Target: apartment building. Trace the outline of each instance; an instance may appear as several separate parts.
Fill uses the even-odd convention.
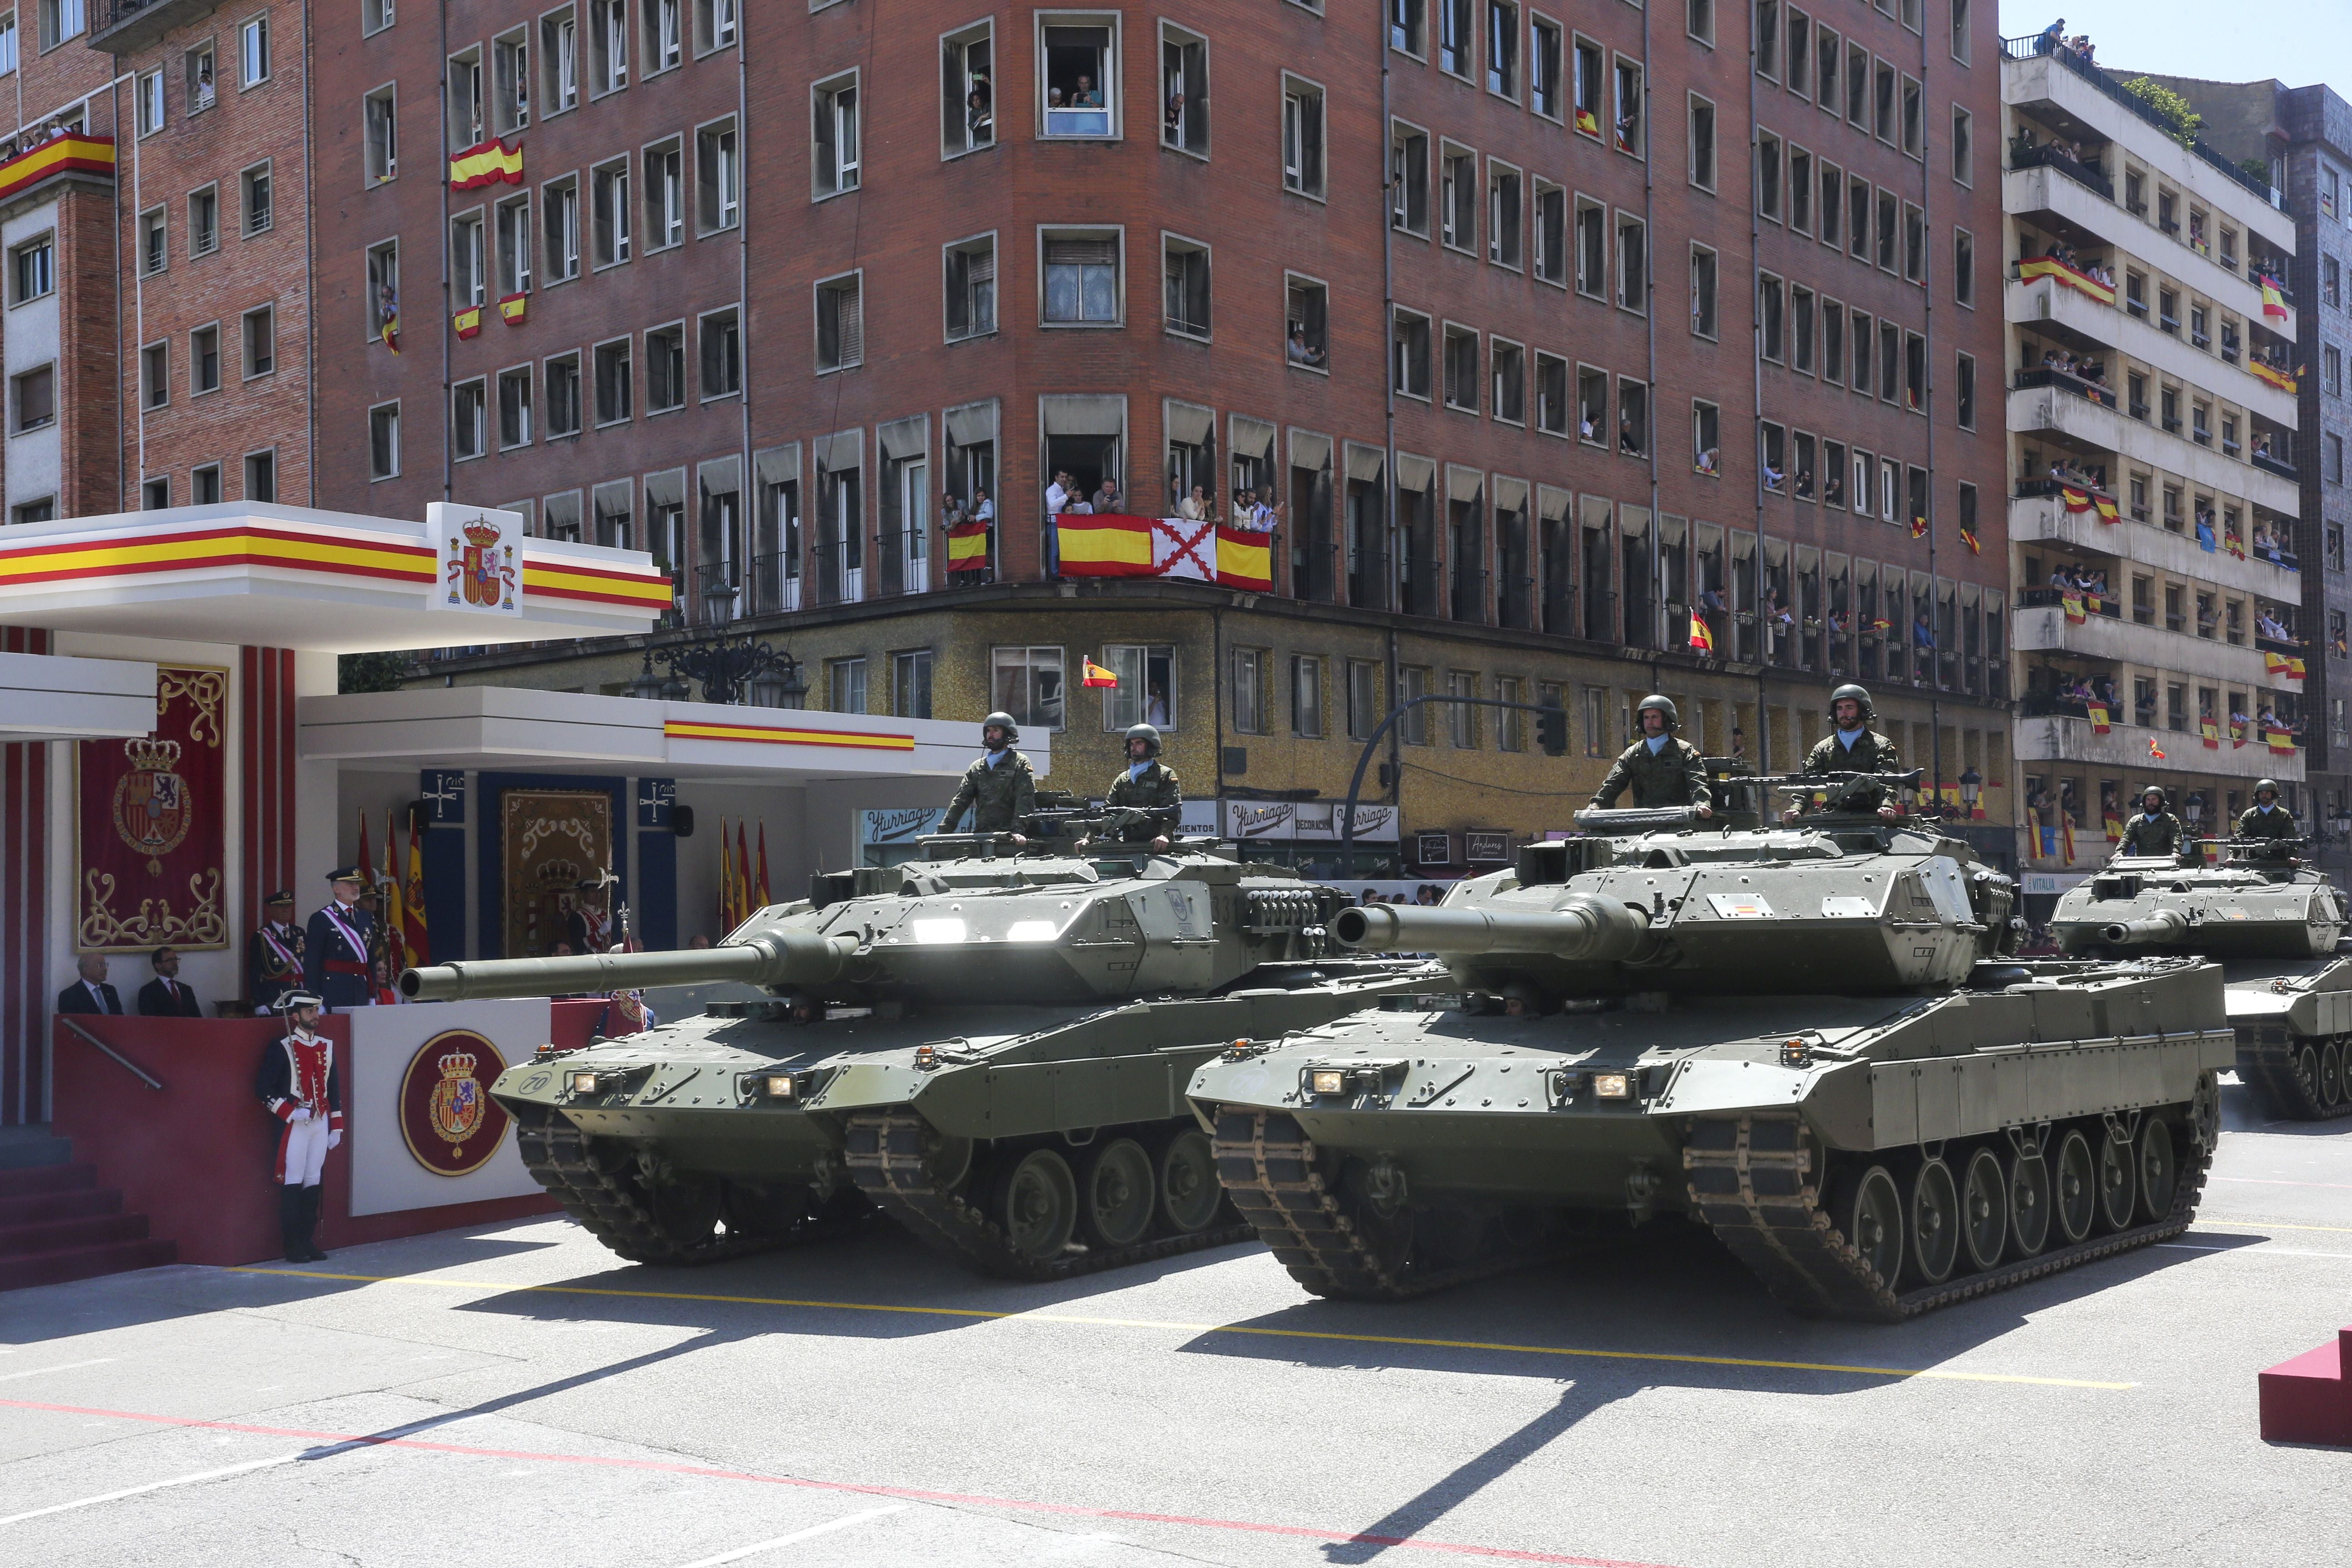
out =
[[[2304,609],[2320,544],[2299,468],[2297,219],[2271,182],[2173,125],[2116,76],[2029,37],[2009,42],[2003,65],[2006,318],[2010,326],[2011,546],[2019,586],[2015,639],[2025,679],[2016,742],[2035,864],[2060,870],[2099,861],[2141,785],[2156,781],[2204,828],[2245,806],[2257,776],[2274,776],[2302,805],[2312,713],[2305,689],[2317,658]]]

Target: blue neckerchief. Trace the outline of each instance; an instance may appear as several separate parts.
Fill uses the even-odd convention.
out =
[[[1670,737],[1660,733],[1660,735],[1644,737],[1644,742],[1652,754],[1655,755],[1663,752]]]
[[[984,752],[982,759],[983,763],[992,770],[1002,760],[1010,755],[1010,748],[1004,751]]]
[[[1867,731],[1861,727],[1851,732],[1843,730],[1835,731],[1836,737],[1846,750],[1852,750]]]
[[[1139,762],[1130,762],[1128,771],[1129,777],[1131,781],[1139,779],[1152,765],[1150,759]]]

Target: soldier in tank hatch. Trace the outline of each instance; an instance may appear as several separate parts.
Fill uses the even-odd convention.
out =
[[[1181,806],[1182,798],[1179,776],[1160,760],[1162,745],[1160,732],[1154,725],[1140,722],[1126,730],[1124,742],[1127,763],[1106,792],[1105,813],[1126,811],[1158,811],[1161,816],[1138,818],[1110,830],[1120,842],[1148,843],[1155,852],[1167,850],[1175,824],[1166,816]],[[1089,840],[1080,839],[1081,847]]]
[[[1650,694],[1638,704],[1635,719],[1643,735],[1618,757],[1590,803],[1592,807],[1607,809],[1630,787],[1635,808],[1693,806],[1700,818],[1712,817],[1712,797],[1699,751],[1675,735],[1679,715],[1673,702],[1662,694]]]
[[[1811,749],[1799,772],[1807,776],[1824,776],[1840,773],[1884,773],[1900,771],[1901,763],[1895,744],[1889,737],[1868,727],[1876,718],[1874,702],[1864,688],[1849,682],[1833,690],[1829,712],[1836,729]],[[1881,817],[1891,820],[1901,815],[1881,786],[1870,786],[1848,799],[1864,810],[1874,805]],[[1784,819],[1793,820],[1798,814],[1794,807],[1784,812]]]
[[[998,710],[983,720],[984,753],[969,766],[941,823],[941,832],[953,833],[968,809],[972,813],[972,830],[977,833],[1007,832],[1017,847],[1028,842],[1019,829],[1035,809],[1034,769],[1025,755],[1013,747],[1020,736],[1017,725],[1010,714]]]
[[[2185,840],[2185,831],[2179,817],[2167,809],[2167,797],[2161,787],[2150,783],[2140,794],[2141,809],[2126,823],[2117,853],[2123,856],[2149,857],[2174,857],[2179,854]]]
[[[2300,837],[2300,834],[2293,814],[2280,803],[2280,787],[2274,780],[2265,778],[2258,782],[2253,793],[2254,804],[2241,814],[2236,825],[2236,836],[2241,838],[2282,839]]]

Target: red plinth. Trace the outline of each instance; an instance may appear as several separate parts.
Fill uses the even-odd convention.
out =
[[[175,1243],[183,1262],[231,1266],[280,1256],[277,1197],[270,1177],[279,1128],[254,1095],[253,1082],[262,1048],[281,1027],[270,1020],[176,1019],[78,1016],[73,1020],[165,1087],[155,1090],[57,1019],[54,1029],[54,1126],[72,1140],[74,1160],[95,1165],[100,1184],[122,1190],[124,1209],[148,1216],[152,1237]],[[327,1158],[319,1244],[329,1249],[552,1212],[552,1200],[534,1195],[357,1216],[348,1215],[351,1142],[348,1139]],[[604,1020],[603,1002],[555,1002],[551,1032],[558,1045],[581,1045]],[[322,1018],[321,1030],[348,1052],[349,1026],[341,1016]]]
[[[2337,1340],[2259,1373],[2260,1434],[2267,1441],[2352,1447],[2352,1327],[2340,1331]]]

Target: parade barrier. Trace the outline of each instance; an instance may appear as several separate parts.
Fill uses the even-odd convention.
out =
[[[2352,1328],[2346,1328],[2330,1342],[2261,1373],[2258,1379],[2260,1432],[2263,1441],[2352,1447]]]
[[[329,1249],[550,1213],[556,1206],[520,1168],[509,1120],[485,1093],[503,1065],[523,1060],[542,1042],[572,1047],[607,1030],[604,1001],[562,1001],[386,1007],[321,1018],[319,1031],[335,1043],[347,1136],[327,1157],[318,1244]],[[131,1212],[146,1215],[154,1239],[175,1244],[180,1262],[228,1266],[276,1258],[282,1253],[271,1173],[281,1127],[254,1094],[255,1073],[264,1048],[284,1032],[278,1020],[74,1016],[54,1018],[54,1127]]]

